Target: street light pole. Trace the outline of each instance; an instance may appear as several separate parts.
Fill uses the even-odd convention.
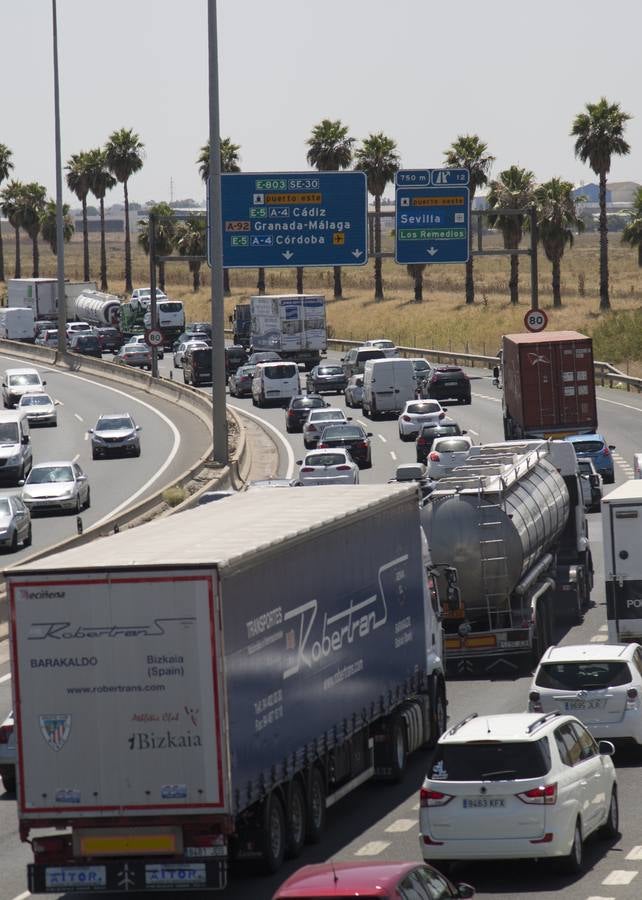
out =
[[[58,68],[57,11],[56,0],[52,0],[53,36],[54,92],[55,144],[56,189],[56,232],[57,266],[58,324],[58,350],[64,354],[66,348],[66,309],[65,286],[63,205],[62,184],[62,167],[60,121],[59,77]]]
[[[210,146],[208,192],[210,217],[211,301],[212,338],[212,396],[213,418],[212,425],[213,447],[213,460],[222,465],[228,465],[228,441],[226,411],[225,377],[224,298],[222,237],[219,95],[217,39],[217,0],[208,0],[208,52],[209,74],[209,128]]]

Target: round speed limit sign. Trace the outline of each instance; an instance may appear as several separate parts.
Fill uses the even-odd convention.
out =
[[[524,325],[529,332],[540,332],[544,330],[549,322],[546,313],[542,310],[529,310],[524,317]]]
[[[145,337],[146,341],[150,346],[155,347],[161,346],[163,342],[163,337],[162,333],[158,330],[154,329],[155,330],[149,330],[145,333]]]

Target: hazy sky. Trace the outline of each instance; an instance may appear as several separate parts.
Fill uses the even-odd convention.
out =
[[[313,126],[323,118],[342,119],[357,140],[380,130],[396,140],[404,168],[440,166],[444,151],[459,133],[478,133],[496,159],[494,174],[513,163],[532,169],[540,181],[558,175],[575,182],[594,180],[590,169],[574,159],[570,125],[585,104],[605,96],[634,116],[625,133],[632,149],[629,157],[613,159],[610,180],[642,180],[642,105],[639,44],[642,25],[642,4],[628,0],[539,0],[538,4],[512,0],[464,0],[458,3],[408,0],[218,0],[221,133],[241,145],[241,166],[248,171],[297,171],[307,169],[305,142]],[[145,166],[130,182],[130,199],[140,201],[169,199],[172,178],[174,199],[205,196],[195,162],[208,133],[207,0],[58,0],[63,157],[102,144],[114,128],[134,127],[145,144]],[[15,178],[41,181],[53,195],[55,187],[51,15],[51,0],[0,0],[1,65],[0,140],[14,150]],[[121,187],[107,195],[107,203],[122,200]]]

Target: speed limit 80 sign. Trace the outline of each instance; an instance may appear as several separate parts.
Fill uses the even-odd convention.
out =
[[[524,325],[529,332],[540,332],[544,330],[549,322],[546,313],[542,310],[536,309],[536,310],[531,309],[524,315]]]

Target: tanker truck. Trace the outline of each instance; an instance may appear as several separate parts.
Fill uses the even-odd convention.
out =
[[[530,670],[554,639],[555,620],[565,618],[580,622],[593,585],[593,568],[577,464],[572,444],[562,441],[527,441],[473,446],[469,458],[448,477],[440,480],[422,508],[422,523],[435,567],[448,575],[440,587],[445,635],[446,670],[449,675],[516,675]]]
[[[117,296],[93,290],[85,290],[77,296],[68,298],[67,305],[67,315],[69,319],[75,319],[86,322],[93,326],[102,327],[108,326],[119,327],[121,301]]]

